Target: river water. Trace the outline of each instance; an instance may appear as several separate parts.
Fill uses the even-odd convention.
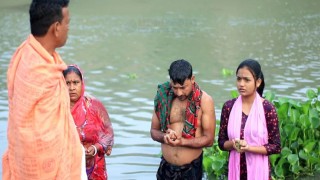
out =
[[[66,45],[58,51],[66,63],[76,63],[83,69],[88,92],[101,100],[108,110],[115,132],[115,145],[111,156],[107,158],[109,179],[154,179],[160,159],[160,144],[151,140],[149,132],[153,106],[153,99],[157,84],[168,80],[167,69],[173,60],[183,58],[188,60],[192,63],[197,82],[215,100],[216,116],[220,118],[220,112],[223,102],[231,97],[230,91],[235,89],[235,75],[225,77],[222,73],[223,68],[234,71],[241,61],[248,58],[254,58],[260,62],[265,76],[266,86],[265,91],[273,91],[279,96],[297,99],[304,99],[306,90],[310,88],[315,88],[319,86],[320,78],[319,44],[320,40],[320,1],[316,0],[301,1],[297,0],[286,1],[280,0],[257,1],[253,0],[235,1],[205,0],[201,1],[181,0],[171,1],[155,0],[151,1],[141,0],[90,0],[73,0],[70,4],[71,21],[68,41]],[[10,58],[17,47],[30,33],[28,11],[30,0],[18,0],[12,1],[0,0],[0,154],[2,155],[7,145],[6,135],[8,108],[6,82],[6,72]]]

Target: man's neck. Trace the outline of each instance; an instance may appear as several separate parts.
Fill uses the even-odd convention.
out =
[[[46,49],[48,53],[49,53],[52,57],[55,50],[55,48],[52,43],[53,41],[49,38],[46,36],[41,37],[39,36],[34,36],[37,41],[42,45],[44,49]]]

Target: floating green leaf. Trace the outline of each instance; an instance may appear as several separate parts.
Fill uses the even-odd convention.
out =
[[[281,154],[284,158],[288,156],[288,155],[292,153],[292,152],[288,147],[284,147],[281,152]]]
[[[302,110],[304,114],[307,114],[309,110],[310,106],[310,101],[306,102],[308,103],[303,103],[302,106]]]
[[[283,103],[288,103],[288,98],[278,98],[280,105],[285,104]]]
[[[319,127],[320,123],[319,116],[319,112],[315,109],[313,108],[309,110],[309,115],[310,121],[312,125],[312,127],[316,129],[317,128]]]
[[[289,154],[291,155],[287,155],[289,156],[287,157],[290,164],[294,164],[298,162],[299,158],[297,154]]]
[[[128,73],[128,78],[131,79],[137,79],[138,77],[136,73],[130,73],[129,75]]]
[[[309,120],[309,116],[306,114],[302,114],[300,117],[300,121],[299,122],[302,126],[303,129],[310,129],[311,124]]]
[[[290,169],[292,170],[290,171],[297,175],[301,174],[299,172],[301,168],[298,164],[293,164]]]
[[[300,128],[294,127],[291,132],[290,135],[290,140],[292,141],[296,141],[299,133],[300,132]]]
[[[299,119],[300,118],[300,114],[298,110],[296,109],[291,109],[290,113],[290,117],[291,121],[295,124]]]
[[[315,157],[311,155],[310,157],[309,155],[309,159],[308,159],[311,164],[317,164],[315,163],[319,164],[320,163],[320,159]]]
[[[301,107],[301,103],[295,100],[291,99],[289,99],[288,102],[296,108],[300,108]]]
[[[276,177],[284,178],[284,171],[283,167],[278,164],[275,168],[275,174],[278,176]]]
[[[308,156],[309,157],[307,153],[304,152],[306,151],[300,150],[299,153],[299,157],[305,160],[308,160]]]
[[[310,153],[313,149],[316,143],[317,142],[311,141],[313,142],[307,142],[303,148],[306,153]]]
[[[223,68],[222,71],[223,76],[229,76],[233,75],[233,73],[234,71],[229,69]]]
[[[269,158],[270,162],[273,167],[276,165],[276,161],[280,158],[280,154],[272,154],[274,155],[270,155]]]
[[[232,90],[231,93],[231,97],[234,98],[238,97],[239,95],[238,91],[234,90]]]
[[[288,111],[289,105],[287,104],[282,104],[278,109],[278,115],[279,119],[284,120],[286,120],[288,116]]]
[[[264,93],[265,97],[265,99],[266,99],[271,102],[273,102],[274,98],[275,98],[275,94],[273,92],[269,91],[268,91]]]
[[[224,163],[223,161],[213,161],[212,164],[212,168],[214,171],[218,171],[219,170],[223,167]]]
[[[204,170],[210,174],[210,172],[211,174],[213,170],[214,169],[210,168],[212,163],[212,159],[206,156],[204,156],[203,159],[203,164]]]
[[[315,104],[317,111],[319,111],[320,113],[320,101],[317,101]]]
[[[311,89],[308,89],[306,95],[307,93],[307,97],[310,99],[316,98],[317,95],[315,91]]]

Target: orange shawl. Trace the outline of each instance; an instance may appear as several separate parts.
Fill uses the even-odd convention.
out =
[[[8,136],[8,148],[3,157],[3,172],[2,177],[4,180],[11,179],[69,179],[79,180],[81,172],[81,159],[83,151],[70,111],[70,101],[66,84],[62,72],[67,67],[55,51],[52,57],[31,34],[26,41],[18,48],[11,60],[7,73],[9,112],[7,136]]]

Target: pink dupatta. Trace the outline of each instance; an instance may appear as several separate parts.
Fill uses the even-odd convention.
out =
[[[249,146],[262,146],[268,142],[268,132],[266,126],[265,112],[264,111],[260,95],[256,92],[256,97],[251,108],[244,130],[244,140],[246,140]],[[247,176],[248,180],[258,179],[261,180],[269,180],[269,160],[267,155],[245,152],[247,168]],[[240,134],[242,115],[242,98],[240,95],[237,100],[236,100],[230,113],[228,125],[228,134],[229,140],[240,138]],[[236,180],[240,179],[240,154],[235,150],[231,150],[230,152],[228,169],[229,169],[228,175],[228,179],[232,180]]]

